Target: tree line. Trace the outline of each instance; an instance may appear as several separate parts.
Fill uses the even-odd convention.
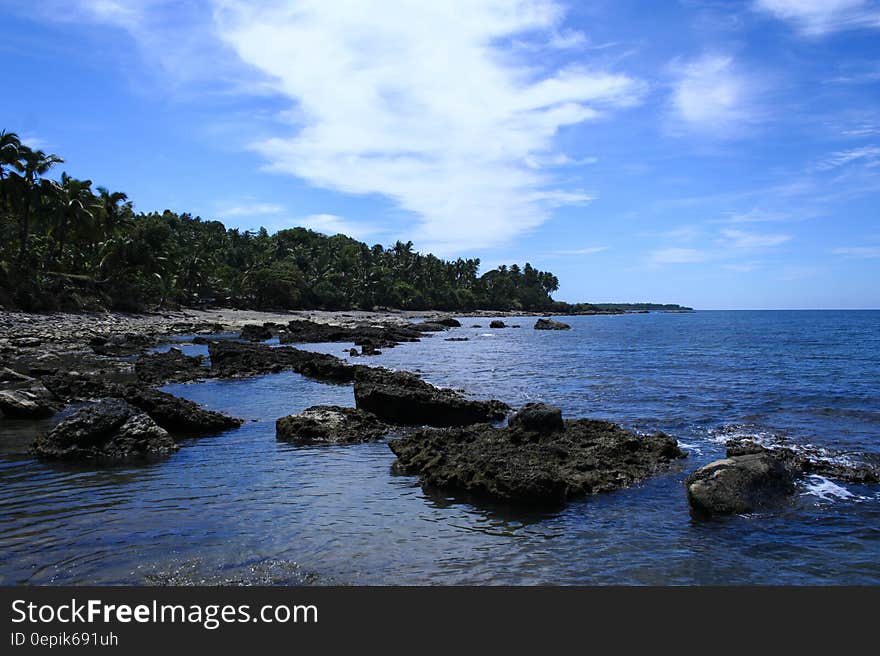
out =
[[[63,159],[25,145],[14,132],[0,132],[0,302],[2,306],[36,311],[117,309],[135,311],[153,307],[212,305],[259,309],[343,309],[385,307],[405,309],[578,311],[592,308],[587,304],[572,306],[551,299],[559,280],[551,273],[537,270],[529,264],[502,266],[479,276],[480,259],[445,260],[413,251],[412,242],[370,246],[343,235],[328,236],[299,227],[276,232],[228,230],[222,223],[172,211],[137,213],[127,195],[61,173],[59,180],[47,176]]]

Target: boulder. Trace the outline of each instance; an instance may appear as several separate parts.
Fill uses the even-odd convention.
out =
[[[567,324],[549,319],[541,318],[536,321],[533,329],[540,330],[566,330],[571,329],[571,326]]]
[[[204,409],[196,403],[149,387],[131,385],[124,388],[120,396],[127,402],[146,413],[161,427],[169,432],[189,436],[213,434],[238,427],[243,423],[242,419],[231,417],[218,412]]]
[[[508,423],[509,427],[542,433],[551,433],[557,431],[561,431],[565,428],[560,408],[542,403],[528,403],[509,419]]]
[[[427,321],[411,325],[411,328],[421,333],[428,332],[441,332],[446,330],[450,327],[440,323],[431,321]]]
[[[451,317],[442,318],[433,320],[433,322],[444,326],[451,327],[461,327],[462,324],[457,320]]]
[[[494,329],[502,329],[507,327],[505,323],[503,321],[499,320],[494,320],[489,323],[489,328]]]
[[[150,459],[170,455],[178,448],[167,431],[159,426],[145,413],[120,399],[104,399],[81,409],[52,428],[48,433],[38,436],[32,448],[35,455],[46,459],[85,460],[109,463],[140,459]]]
[[[609,422],[586,419],[565,421],[563,430],[550,432],[529,431],[519,426],[495,427],[486,424],[444,429],[421,429],[388,443],[397,457],[395,468],[401,472],[419,474],[422,487],[464,492],[505,502],[559,504],[576,495],[595,494],[629,486],[666,469],[685,454],[679,449],[676,440],[664,434],[637,435]]]
[[[166,352],[147,354],[138,359],[135,364],[135,373],[140,381],[151,384],[163,384],[169,382],[185,382],[205,378],[209,371],[203,366],[203,356],[186,356],[180,349],[172,348]]]
[[[301,413],[281,418],[276,421],[276,439],[300,444],[345,444],[375,441],[383,438],[388,432],[390,427],[376,418],[373,414],[359,409],[336,406],[312,406]]]
[[[26,389],[0,390],[0,410],[5,417],[30,419],[45,418],[54,415],[61,407],[48,389],[41,384],[37,383]]]
[[[708,515],[748,513],[778,503],[793,491],[795,480],[802,470],[795,464],[769,451],[734,456],[712,462],[691,474],[685,481],[689,503],[698,514]]]
[[[273,337],[273,333],[269,326],[265,324],[261,325],[257,324],[248,324],[241,327],[240,334],[241,339],[255,342],[259,342],[271,339]]]
[[[357,368],[332,355],[312,352],[286,346],[273,348],[266,344],[225,341],[217,341],[209,344],[212,374],[221,377],[246,377],[290,370],[321,381],[336,383],[349,383],[353,381]]]
[[[365,368],[356,373],[354,391],[357,408],[371,412],[383,421],[403,425],[459,426],[482,422],[500,421],[508,413],[509,407],[500,401],[483,401],[471,400],[452,390],[438,388],[407,372],[395,372],[378,368]]]

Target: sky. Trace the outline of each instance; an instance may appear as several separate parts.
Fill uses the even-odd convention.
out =
[[[558,300],[673,302],[704,309],[823,308],[880,308],[880,1],[870,0],[607,0],[447,0],[431,3],[415,0],[34,0],[0,0],[0,55],[3,64],[0,128],[16,132],[29,144],[66,158],[60,170],[128,194],[139,211],[185,211],[243,229],[304,227],[386,245],[411,239],[416,249],[448,258],[480,257],[484,271],[504,263],[529,263],[559,276]]]

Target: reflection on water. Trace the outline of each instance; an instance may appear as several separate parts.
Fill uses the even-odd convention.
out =
[[[572,332],[546,333],[531,330],[532,319],[513,320],[523,328],[487,331],[488,319],[465,320],[463,328],[355,361],[421,371],[427,380],[515,404],[540,399],[559,403],[567,414],[602,416],[642,430],[663,429],[679,437],[691,454],[682,468],[627,490],[573,502],[563,509],[522,511],[422,489],[414,477],[391,474],[393,456],[385,443],[335,447],[299,447],[274,440],[274,419],[316,404],[353,405],[352,387],[319,384],[288,372],[246,380],[170,385],[163,389],[248,420],[242,427],[214,437],[188,440],[177,454],[163,462],[98,470],[37,462],[24,452],[34,430],[14,421],[0,424],[0,583],[320,583],[403,584],[664,583],[880,583],[880,490],[875,486],[829,486],[809,479],[787,507],[767,515],[702,522],[690,518],[681,482],[687,472],[723,453],[717,430],[724,426],[786,434],[797,440],[846,450],[879,452],[880,313],[704,313],[690,314],[574,318]],[[309,346],[345,358],[343,344]],[[445,342],[448,336],[469,336],[467,342]]]

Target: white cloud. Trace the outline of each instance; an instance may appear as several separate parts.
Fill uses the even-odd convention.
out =
[[[880,5],[872,0],[755,0],[753,7],[757,10],[768,13],[779,19],[791,22],[803,35],[814,37],[838,31],[856,28],[880,28]]]
[[[706,252],[697,249],[673,247],[656,250],[649,254],[648,259],[649,264],[655,266],[670,264],[677,264],[698,263],[703,262],[710,258],[710,254]]]
[[[821,171],[826,171],[841,167],[856,161],[863,161],[868,167],[880,165],[880,147],[876,146],[865,146],[836,152],[814,166],[814,170]]]
[[[593,246],[584,248],[568,250],[561,250],[553,251],[553,255],[589,255],[594,254],[608,250],[609,246]]]
[[[349,220],[337,215],[326,213],[297,217],[276,217],[270,221],[260,223],[271,233],[286,229],[300,227],[305,228],[331,236],[340,234],[360,240],[384,232],[384,229],[378,226]]]
[[[791,240],[793,236],[785,234],[778,234],[756,233],[733,229],[727,229],[720,231],[725,239],[725,245],[732,248],[743,249],[768,248],[778,246]]]
[[[341,234],[358,239],[363,239],[369,235],[376,234],[380,230],[375,226],[370,226],[360,223],[347,220],[339,216],[331,214],[316,214],[297,219],[292,225],[303,227],[329,235]]]
[[[671,99],[673,126],[674,131],[694,131],[706,136],[723,138],[737,136],[757,120],[757,84],[739,68],[731,56],[710,54],[694,60],[674,62],[671,67],[675,80]]]
[[[880,247],[840,247],[833,249],[832,253],[843,257],[857,259],[871,259],[880,258]]]
[[[216,212],[217,216],[225,219],[230,218],[259,216],[279,214],[285,211],[285,206],[272,203],[250,202],[241,203],[224,206]]]
[[[275,88],[295,105],[287,132],[252,145],[267,159],[269,169],[294,175],[317,186],[352,194],[380,194],[413,215],[418,225],[413,235],[421,247],[443,253],[497,245],[546,221],[555,205],[588,202],[592,196],[579,189],[558,189],[552,177],[534,165],[560,158],[553,138],[560,128],[595,119],[611,109],[633,105],[641,93],[641,84],[625,75],[572,66],[541,69],[539,61],[517,59],[514,48],[501,45],[514,37],[551,41],[567,34],[566,46],[580,39],[559,30],[562,14],[559,4],[550,0],[451,0],[439,3],[419,3],[397,0],[383,3],[381,11],[366,3],[311,0],[257,6],[231,0],[216,3],[220,36],[243,61],[274,80]]]

